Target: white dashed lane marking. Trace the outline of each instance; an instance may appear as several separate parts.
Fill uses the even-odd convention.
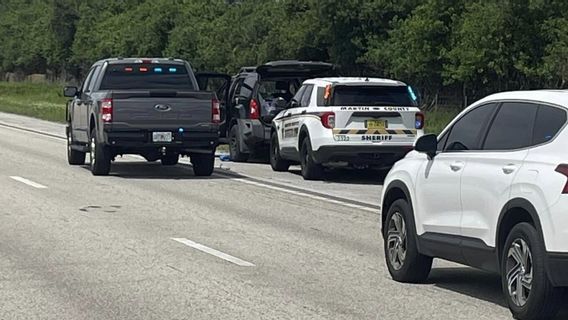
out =
[[[47,187],[45,186],[30,180],[22,177],[16,176],[10,176],[10,178],[14,180],[25,184],[32,187],[39,189],[46,189]]]
[[[201,244],[197,243],[185,238],[170,238],[173,240],[193,248],[230,262],[240,266],[247,267],[254,267],[254,264],[238,258]]]

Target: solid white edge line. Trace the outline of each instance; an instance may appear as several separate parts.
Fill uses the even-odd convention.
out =
[[[22,177],[16,176],[10,176],[11,179],[15,180],[30,186],[39,189],[46,189],[47,187],[38,183],[32,181]]]
[[[299,196],[330,203],[337,204],[352,208],[359,209],[369,212],[376,213],[381,211],[378,209],[367,207],[365,206],[328,198],[294,190],[291,190],[284,187],[280,187],[267,184],[260,182],[252,181],[242,178],[235,178],[230,180],[265,188],[266,188]],[[222,174],[215,173],[212,175],[225,178],[226,176]],[[180,159],[180,162],[185,162],[184,159]],[[250,177],[256,179],[262,179],[255,177]],[[248,176],[238,173],[243,176],[248,177]],[[191,163],[188,160],[187,163]]]
[[[18,131],[27,133],[31,133],[60,141],[62,140],[66,140],[66,136],[58,134],[45,131],[37,130],[33,130],[29,129],[19,128],[17,124],[15,125],[7,123],[0,121],[0,126],[3,128],[10,129],[14,131]]]
[[[240,266],[247,267],[254,267],[254,264],[238,258],[222,252],[217,250],[195,242],[185,238],[172,238],[170,239],[198,250],[209,254],[217,257]]]
[[[377,213],[377,209],[370,208],[363,206],[332,199],[330,199],[323,197],[309,194],[297,191],[287,189],[270,185],[244,179],[240,178],[236,178],[231,180],[260,187],[271,189],[277,191],[283,192],[309,198],[312,199],[341,205],[352,208],[363,210],[370,212]]]

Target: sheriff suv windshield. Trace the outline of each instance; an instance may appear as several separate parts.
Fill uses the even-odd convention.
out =
[[[183,65],[175,64],[113,64],[108,66],[101,84],[100,90],[149,90],[154,89],[181,90],[195,90],[191,80],[187,68]]]
[[[411,95],[411,89],[407,86],[354,86],[350,85],[344,86],[339,85],[334,88],[332,97],[329,102],[324,105],[330,106],[415,106],[416,102]],[[326,88],[322,88],[322,97]]]

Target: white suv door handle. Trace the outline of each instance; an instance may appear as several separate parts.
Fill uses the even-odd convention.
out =
[[[460,171],[464,166],[464,162],[460,161],[458,161],[451,164],[450,165],[451,170],[455,172]]]
[[[505,174],[509,174],[513,173],[516,169],[516,166],[513,164],[509,164],[505,166],[502,169]]]

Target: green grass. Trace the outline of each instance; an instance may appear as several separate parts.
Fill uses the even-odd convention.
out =
[[[68,99],[62,96],[63,85],[57,84],[8,83],[6,82],[0,82],[0,111],[24,115],[51,121],[60,122],[65,122],[65,106]],[[444,109],[442,110],[426,112],[426,132],[438,134],[459,112],[459,109]],[[228,150],[226,146],[220,147],[224,151]]]
[[[68,98],[62,97],[63,85],[55,84],[10,83],[4,82],[0,82],[0,111],[24,115],[51,121],[61,122],[65,122],[65,108]]]
[[[216,148],[217,152],[228,153],[229,151],[229,146],[226,144],[221,144]]]
[[[425,129],[426,133],[430,133],[439,134],[446,126],[461,110],[459,109],[446,109],[442,110],[432,111],[425,112]]]

